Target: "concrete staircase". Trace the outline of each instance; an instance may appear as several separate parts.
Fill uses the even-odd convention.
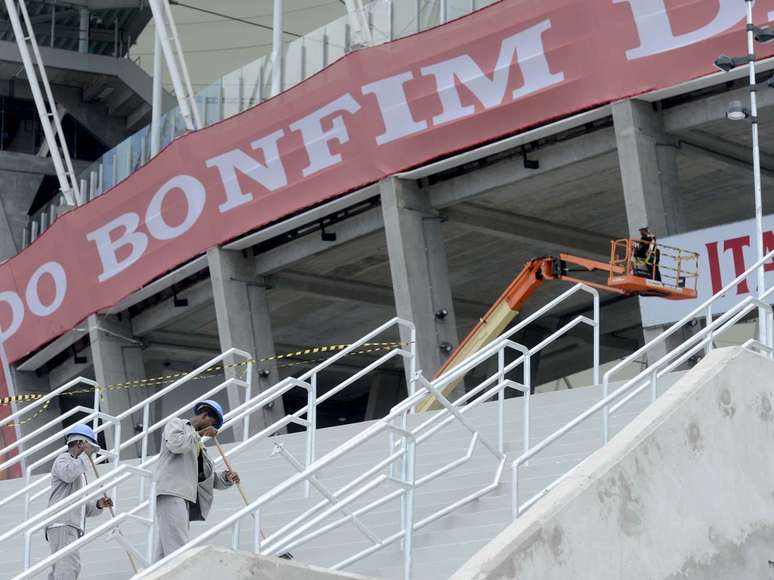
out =
[[[445,579],[510,523],[510,461],[522,452],[522,398],[513,398],[505,402],[505,445],[509,458],[500,486],[493,492],[414,532],[414,578],[425,580]],[[601,417],[580,427],[571,435],[549,447],[521,471],[520,496],[526,500],[588,456],[601,444]],[[253,500],[296,472],[280,454],[272,455],[273,443],[280,443],[301,461],[304,449],[303,432],[273,437],[231,458],[235,468],[239,471],[249,498]],[[497,462],[479,443],[471,460],[417,490],[416,521],[493,481]],[[600,399],[600,388],[590,387],[534,395],[531,400],[531,441],[537,443]],[[292,550],[297,560],[328,567],[372,544],[354,525],[348,523]],[[417,477],[421,476],[465,454],[471,435],[455,421],[420,445],[417,451]],[[387,456],[387,435],[378,437],[341,458],[322,473],[321,482],[333,492]],[[128,559],[117,544],[100,538],[82,550],[83,579],[123,579],[132,576]],[[305,498],[302,484],[265,506],[261,514],[262,527],[270,534],[322,498],[314,489],[310,498]],[[377,577],[395,579],[402,577],[402,551],[399,541],[350,566],[348,570]],[[365,515],[361,520],[381,539],[400,529],[400,505],[397,499]],[[318,431],[318,458],[363,430],[365,424],[352,424]],[[487,402],[466,414],[489,442],[496,443],[496,406]],[[21,570],[23,538],[17,538],[0,546],[0,568],[8,579]],[[236,489],[217,493],[209,524],[221,520],[243,506]],[[612,433],[617,432],[648,404],[649,396],[642,394],[611,418]],[[0,531],[8,530],[22,520],[23,506],[18,504],[0,514]],[[136,505],[137,482],[118,488],[117,507]],[[136,522],[123,527],[124,533],[142,552],[145,528]],[[396,488],[388,482],[349,506],[354,509]],[[41,532],[33,537],[33,563],[49,554]],[[243,520],[241,547],[249,550],[252,544],[252,520]],[[20,480],[0,482],[0,494],[10,493],[22,486]],[[208,523],[193,523],[192,537],[206,529]],[[429,413],[410,418],[410,426],[429,418]],[[217,542],[230,546],[231,533],[220,535]],[[33,505],[32,514],[46,506],[40,499]],[[103,519],[89,520],[93,529]],[[666,386],[674,382],[675,376],[664,382]],[[211,449],[210,454],[214,458],[218,451]]]

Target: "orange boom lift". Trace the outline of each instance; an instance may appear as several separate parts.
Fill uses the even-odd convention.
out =
[[[675,300],[693,299],[697,297],[696,286],[698,275],[698,254],[658,244],[653,250],[658,252],[656,260],[647,261],[636,257],[636,250],[643,241],[631,239],[612,240],[610,262],[605,262],[566,254],[537,258],[528,261],[506,289],[435,374],[436,378],[476,353],[501,334],[523,307],[535,291],[546,281],[557,280],[583,284],[623,295],[651,296]],[[570,276],[570,272],[607,272],[608,276],[605,283],[586,280]],[[424,411],[441,407],[434,398],[430,396],[417,405],[416,411]],[[447,396],[462,379],[445,386],[442,392]]]

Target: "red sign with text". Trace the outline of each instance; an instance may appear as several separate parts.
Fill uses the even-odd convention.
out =
[[[737,56],[746,52],[744,34],[745,3],[738,0],[506,0],[432,30],[391,43],[353,52],[313,77],[273,99],[225,121],[178,139],[147,165],[102,196],[63,216],[27,249],[0,266],[0,334],[10,359],[15,362],[80,323],[90,314],[115,304],[132,292],[211,247],[408,168],[599,105],[679,83],[714,72],[713,61],[721,52]],[[757,23],[768,22],[774,0],[759,0],[755,6]],[[762,58],[774,54],[774,46],[764,45]]]

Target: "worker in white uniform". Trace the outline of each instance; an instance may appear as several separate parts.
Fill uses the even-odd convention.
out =
[[[214,437],[224,422],[223,409],[215,400],[203,400],[194,406],[194,415],[188,420],[174,418],[166,425],[162,436],[161,449],[154,477],[157,487],[157,539],[155,548],[154,561],[160,560],[188,542],[190,521],[204,521],[210,510],[213,498],[213,489],[225,489],[240,481],[238,474],[232,471],[215,472],[212,461],[207,454],[201,439],[206,436]]]
[[[85,425],[76,425],[66,433],[67,451],[56,457],[51,470],[51,492],[48,505],[53,505],[81,489],[87,482],[88,457],[99,449],[96,435],[92,429]],[[100,515],[102,509],[114,506],[111,499],[104,497],[63,513],[44,530],[52,555],[85,534],[85,518]],[[49,580],[77,580],[81,569],[80,555],[77,550],[54,563],[49,574]]]

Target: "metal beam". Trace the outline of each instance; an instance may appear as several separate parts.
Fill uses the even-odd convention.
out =
[[[609,258],[610,237],[602,234],[537,218],[515,214],[471,203],[463,203],[444,210],[445,217],[450,221],[472,230],[508,240],[539,246],[547,251],[577,252],[596,257]]]
[[[540,149],[530,154],[530,158],[540,162],[538,169],[529,169],[525,168],[521,157],[510,157],[489,165],[429,186],[425,190],[430,196],[432,206],[436,208],[446,207],[470,200],[482,194],[506,187],[514,187],[520,182],[576,165],[584,165],[590,161],[608,156],[605,160],[605,166],[614,167],[617,161],[611,154],[616,151],[616,143],[614,131],[610,128],[605,128]],[[581,171],[584,175],[596,172],[600,169],[590,165]]]

